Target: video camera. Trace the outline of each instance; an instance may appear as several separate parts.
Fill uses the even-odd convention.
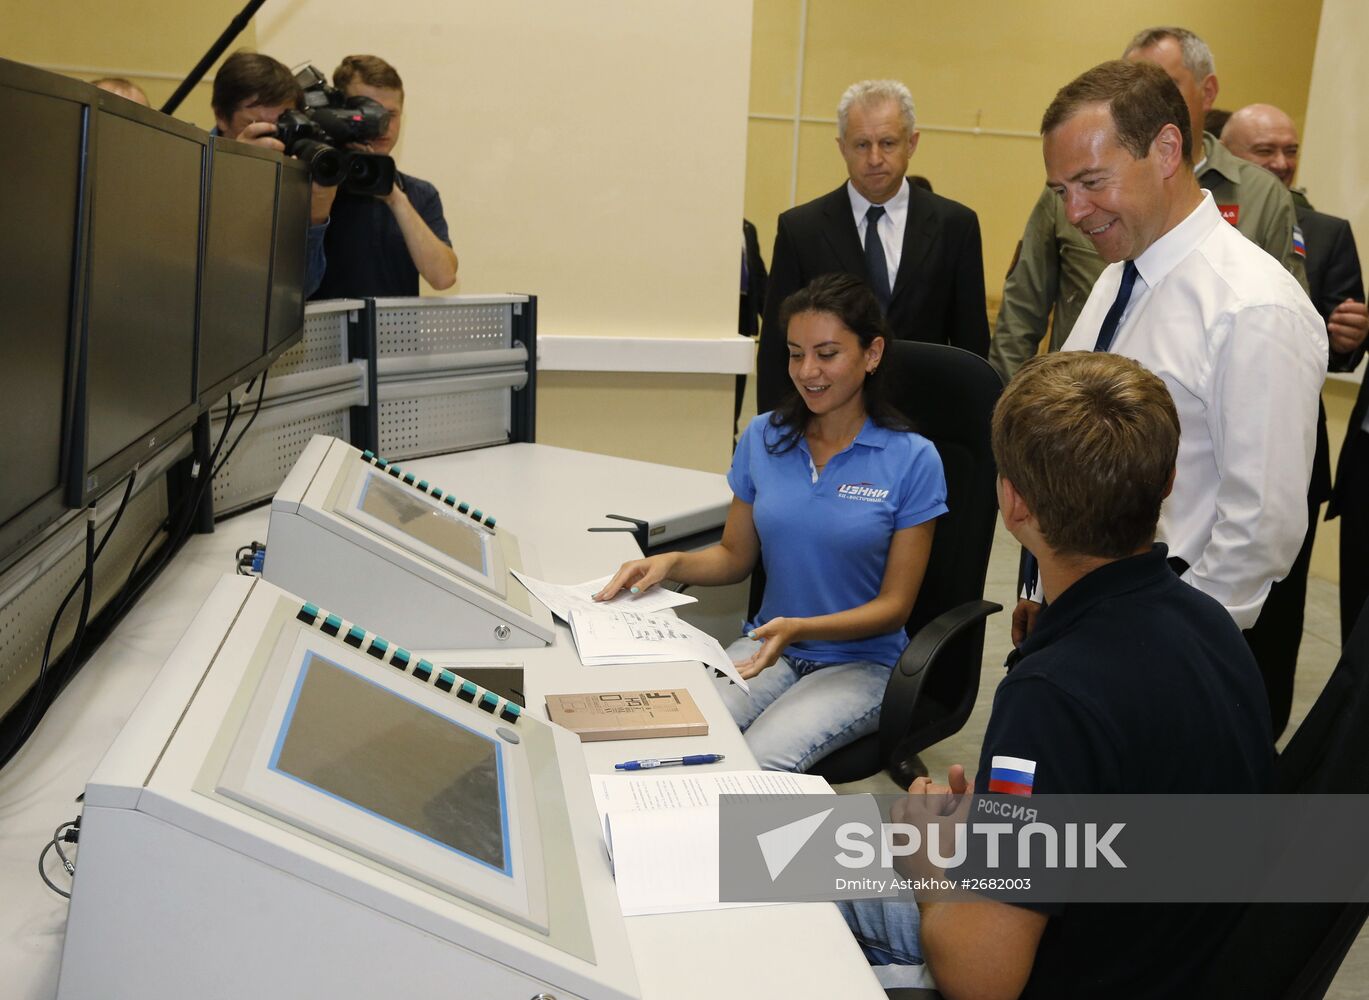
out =
[[[393,188],[396,169],[394,160],[389,156],[347,150],[346,144],[363,142],[381,136],[388,126],[389,114],[375,99],[359,96],[345,98],[340,90],[329,85],[322,73],[310,64],[295,70],[295,78],[303,89],[305,109],[285,111],[276,122],[276,135],[284,145],[287,153],[301,160],[308,166],[313,180],[321,186],[339,186],[342,191],[365,195],[388,195]]]

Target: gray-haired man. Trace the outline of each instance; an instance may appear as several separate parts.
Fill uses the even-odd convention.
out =
[[[848,181],[831,193],[786,211],[779,217],[757,362],[758,411],[772,410],[793,387],[786,374],[788,351],[778,316],[782,300],[822,274],[840,272],[863,278],[879,298],[894,338],[951,344],[985,356],[988,344],[980,229],[976,213],[962,205],[907,182],[907,166],[918,145],[913,102],[905,85],[893,80],[866,80],[850,86],[839,101],[837,146],[847,165]]]

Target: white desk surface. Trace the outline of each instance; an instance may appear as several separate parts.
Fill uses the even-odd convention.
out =
[[[233,571],[236,547],[266,537],[268,512],[263,508],[220,522],[214,535],[193,538],[58,699],[31,740],[0,774],[0,980],[6,1000],[46,1000],[55,996],[68,903],[44,887],[36,872],[37,855],[55,827],[79,813],[75,798],[203,600],[223,573]],[[884,994],[835,908],[829,904],[788,905],[626,918],[626,923],[644,999],[696,1000],[701,997],[882,998]],[[567,582],[601,576],[638,552],[630,534],[588,533],[610,496],[648,497],[656,465],[585,455],[587,469],[571,484],[547,471],[570,463],[579,452],[515,445],[405,463],[436,483],[485,504],[505,527],[533,543],[546,578]],[[583,667],[575,656],[567,628],[558,624],[557,645],[543,650],[502,651],[498,659],[524,662],[526,693],[534,712],[545,693],[620,689],[641,683],[648,669],[652,685],[688,687],[710,722],[709,751],[727,754],[727,767],[752,768],[755,762],[699,664]],[[690,741],[661,739],[584,745],[590,772],[608,772],[620,758],[680,754]],[[463,651],[433,656],[450,662],[491,657],[488,652]],[[669,487],[652,500],[651,512],[670,517]],[[668,485],[679,471],[698,478],[707,474],[671,469],[660,474]],[[469,472],[473,478],[458,483],[453,476]]]
[[[580,532],[590,526],[631,528],[626,522],[604,518],[605,514],[618,514],[647,522],[650,527],[650,544],[655,545],[721,526],[733,495],[723,475],[536,444],[520,443],[401,463],[406,468],[419,469],[436,484],[502,518],[518,510],[536,514],[541,524],[550,516],[569,515]]]

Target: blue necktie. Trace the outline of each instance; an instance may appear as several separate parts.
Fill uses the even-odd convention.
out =
[[[1131,296],[1138,272],[1134,262],[1129,260],[1125,262],[1121,283],[1116,297],[1104,318],[1093,350],[1105,352],[1109,350],[1117,332],[1121,317]],[[1032,554],[1024,550],[1022,572],[1024,586],[1028,596],[1034,590],[1039,572],[1038,562]]]
[[[887,263],[884,251],[877,227],[878,220],[886,213],[882,206],[871,205],[865,215],[867,223],[865,242],[865,252],[867,271],[870,286],[880,304],[881,312],[887,314],[891,296]]]
[[[1116,334],[1122,315],[1131,296],[1138,272],[1134,262],[1129,260],[1125,262],[1120,286],[1116,297],[1104,318],[1093,351],[1109,351]]]

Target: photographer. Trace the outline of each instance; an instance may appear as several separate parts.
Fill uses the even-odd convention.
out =
[[[389,195],[373,196],[340,192],[332,206],[332,220],[326,236],[327,269],[313,297],[418,296],[420,274],[434,289],[447,289],[455,283],[458,261],[453,251],[439,194],[431,183],[399,172]],[[346,57],[333,73],[333,84],[348,97],[369,97],[389,111],[389,126],[383,135],[351,148],[389,156],[398,142],[404,96],[402,81],[393,67],[376,56],[356,55]]]
[[[215,76],[211,99],[216,125],[212,133],[284,152],[285,146],[275,135],[275,123],[285,111],[303,107],[303,98],[300,86],[286,65],[264,54],[240,51],[226,59]],[[336,188],[313,184],[307,247],[306,295],[311,295],[325,275],[325,236]]]

